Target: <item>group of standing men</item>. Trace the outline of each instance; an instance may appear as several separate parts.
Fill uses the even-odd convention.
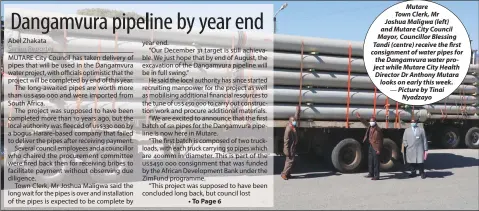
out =
[[[416,177],[418,169],[422,179],[426,179],[426,175],[424,171],[424,162],[427,158],[428,148],[428,144],[425,132],[423,128],[419,127],[416,121],[412,119],[410,127],[404,131],[402,142],[402,152],[404,156],[404,160],[412,169],[409,177]],[[370,118],[369,123],[362,121],[363,123],[368,125],[363,141],[363,144],[367,139],[369,142],[368,168],[369,172],[366,177],[372,180],[380,180],[380,159],[381,151],[383,148],[383,138],[384,140],[382,129],[378,126],[375,118]],[[284,147],[283,151],[286,157],[285,165],[281,177],[285,180],[292,178],[291,171],[295,161],[296,146],[299,140],[296,129],[297,125],[297,114],[293,117],[290,117],[288,124],[285,129],[284,140]]]

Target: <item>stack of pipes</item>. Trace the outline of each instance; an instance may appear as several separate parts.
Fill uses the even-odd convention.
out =
[[[274,77],[274,119],[284,120],[295,113],[300,93],[300,78],[302,78],[301,103],[301,119],[320,120],[355,121],[357,114],[366,117],[374,116],[380,121],[387,119],[394,120],[398,114],[400,120],[410,120],[413,116],[424,120],[428,118],[467,118],[476,114],[477,75],[479,68],[477,64],[470,66],[468,74],[460,87],[450,96],[435,104],[417,107],[413,111],[403,104],[396,108],[396,103],[377,90],[367,74],[363,59],[363,44],[359,42],[276,34],[247,34],[235,32],[206,32],[196,35],[173,31],[147,31],[135,30],[127,34],[122,30],[113,35],[110,30],[87,30],[83,29],[53,30],[47,34],[42,34],[38,29],[20,30],[10,30],[12,26],[8,25],[12,21],[6,19],[6,39],[14,38],[46,39],[47,43],[35,44],[19,44],[15,46],[42,47],[48,47],[57,60],[37,61],[42,70],[64,69],[46,65],[47,63],[72,64],[76,67],[91,63],[92,68],[82,68],[82,72],[104,70],[107,65],[119,65],[118,69],[135,71],[134,90],[125,90],[122,94],[130,94],[135,97],[121,100],[121,96],[112,102],[103,101],[95,103],[87,100],[80,103],[71,100],[65,104],[66,108],[77,108],[110,107],[134,109],[140,115],[143,107],[141,93],[137,91],[148,84],[148,78],[155,77],[138,73],[145,70],[158,71],[165,68],[150,68],[146,65],[152,62],[141,55],[152,55],[147,46],[141,42],[150,40],[161,41],[168,40],[168,49],[181,49],[195,47],[219,47],[228,48],[243,43],[243,48],[267,48],[271,57],[274,50],[274,71],[258,70],[251,71],[252,77]],[[231,73],[226,69],[196,67],[187,69],[179,68],[180,72],[187,71],[189,76],[199,76],[207,78],[228,77]],[[107,54],[115,56],[135,55],[133,61],[98,61],[103,66],[98,68],[97,61],[93,58]],[[31,17],[57,16],[59,15],[27,10],[19,10],[20,15]],[[83,86],[97,86],[95,84],[62,83],[65,87]],[[212,63],[202,60],[186,59],[182,62],[204,64]],[[2,78],[7,90],[13,90],[15,83],[6,83],[8,76]],[[203,53],[202,55],[215,56],[230,55],[225,53]],[[60,61],[61,57],[67,55],[77,55],[66,61]],[[120,75],[116,78],[126,80],[132,77],[131,75]],[[6,53],[3,58],[8,61],[8,56],[16,56],[12,53]],[[93,78],[97,76],[87,74],[78,77]],[[153,54],[165,56],[173,54],[156,52]],[[218,65],[229,61],[212,61]],[[252,61],[259,65],[264,61]],[[15,69],[22,72],[22,66]],[[350,84],[350,91],[348,94],[348,80]],[[179,53],[180,56],[192,55]],[[304,69],[301,76],[301,65]],[[351,72],[347,74],[349,65]],[[15,71],[12,67],[7,71]],[[273,109],[271,105],[265,109]],[[168,61],[159,63],[165,65]],[[18,64],[23,61],[14,61]],[[159,48],[165,47],[153,45]],[[111,23],[108,28],[112,28]]]
[[[396,112],[395,101],[387,97],[379,91],[371,81],[367,74],[363,59],[363,43],[346,41],[285,35],[275,35],[275,65],[278,69],[275,76],[275,84],[281,86],[287,86],[288,90],[274,96],[277,103],[288,103],[297,104],[297,98],[291,96],[295,93],[299,93],[298,80],[292,82],[291,78],[300,78],[301,57],[303,60],[303,68],[307,70],[303,74],[303,85],[302,98],[304,102],[302,106],[305,113],[304,118],[321,119],[317,113],[334,111],[329,106],[334,106],[337,110],[346,111],[348,96],[348,78],[350,82],[350,118],[355,119],[354,112],[358,112],[361,116],[374,116],[378,119],[384,120],[387,112],[390,119],[395,117]],[[409,105],[399,105],[399,117],[404,120],[411,118],[411,111],[417,118],[424,119],[424,114],[428,118],[438,119],[475,118],[477,101],[477,79],[476,75],[479,71],[479,65],[471,64],[467,75],[461,85],[448,97],[432,105],[416,106],[413,111]],[[351,73],[348,77],[349,53],[349,46],[351,46],[351,60],[350,67]],[[301,53],[301,46],[304,42],[303,57]],[[357,106],[363,106],[364,110],[358,110]],[[390,109],[384,108],[387,103]],[[339,119],[346,115],[338,115]]]

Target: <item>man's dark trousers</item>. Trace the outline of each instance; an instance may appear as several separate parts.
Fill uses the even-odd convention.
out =
[[[419,170],[420,175],[423,175],[424,173],[424,163],[415,163],[411,164],[412,171],[411,169],[412,175],[416,175],[416,171]]]
[[[379,156],[371,145],[369,147],[368,165],[369,169],[369,176],[371,176],[374,178],[379,179],[380,173],[380,169]]]

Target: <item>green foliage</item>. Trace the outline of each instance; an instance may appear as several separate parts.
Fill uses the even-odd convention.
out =
[[[90,16],[105,17],[109,18],[118,17],[123,17],[123,13],[125,13],[125,16],[128,17],[133,17],[137,18],[142,16],[134,12],[126,12],[117,10],[113,10],[100,8],[89,8],[87,9],[83,9],[77,10],[77,14],[80,15]]]

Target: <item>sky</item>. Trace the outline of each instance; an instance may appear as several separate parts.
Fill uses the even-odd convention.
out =
[[[277,33],[306,36],[359,41],[363,41],[369,27],[378,15],[386,9],[399,1],[292,1],[256,1],[252,2],[240,1],[229,1],[227,2],[215,1],[210,2],[206,1],[184,2],[177,1],[175,2],[156,2],[159,4],[165,4],[169,3],[178,4],[201,3],[224,4],[274,4],[274,12],[280,8],[283,3],[288,3],[287,8],[280,12],[277,17]],[[473,41],[472,46],[473,49],[479,49],[479,1],[436,1],[456,14],[463,23],[470,37]],[[69,7],[67,3],[63,5],[58,2],[54,2],[55,7],[46,7],[40,9],[54,12],[71,13],[75,13],[77,8]],[[107,7],[127,11],[134,11],[141,14],[145,12],[144,7],[139,6],[134,9],[125,2],[120,2],[116,1],[114,7],[110,6],[104,6]],[[22,7],[30,9],[38,9],[38,6],[28,4],[38,4],[38,2],[23,2]],[[154,2],[135,2],[135,4],[144,3],[151,4]],[[7,1],[2,1],[2,4]]]

